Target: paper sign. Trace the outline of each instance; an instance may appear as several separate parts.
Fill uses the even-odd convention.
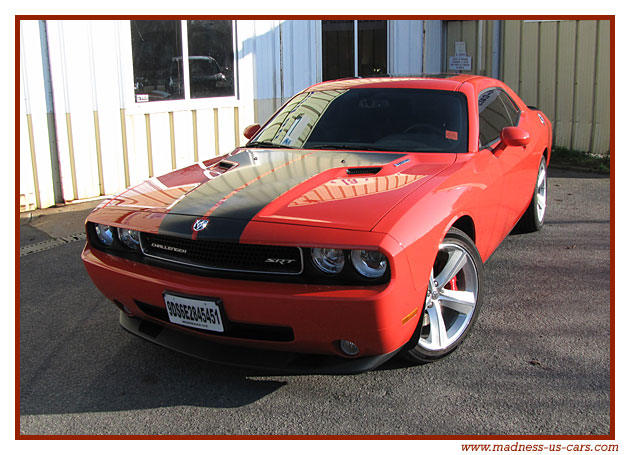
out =
[[[455,131],[446,130],[445,135],[446,138],[451,140],[455,140],[455,142],[458,138],[458,133]]]
[[[466,43],[464,42],[455,42],[455,56],[466,56]]]
[[[449,69],[459,71],[470,71],[472,68],[472,56],[449,56]]]

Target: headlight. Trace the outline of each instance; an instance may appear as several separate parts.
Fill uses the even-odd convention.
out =
[[[131,249],[137,249],[140,243],[139,232],[131,229],[119,228],[118,233],[120,241],[126,246]]]
[[[356,270],[365,277],[370,278],[377,278],[383,276],[387,269],[388,262],[386,256],[377,251],[367,250],[353,250],[351,253],[351,261]]]
[[[107,246],[111,246],[113,242],[114,236],[114,228],[108,225],[100,224],[95,224],[95,230],[98,238],[101,243]]]
[[[344,267],[345,259],[343,250],[339,249],[321,248],[313,248],[311,251],[313,262],[319,270],[325,273],[332,274],[340,273]]]

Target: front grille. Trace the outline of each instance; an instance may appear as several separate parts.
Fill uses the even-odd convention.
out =
[[[303,260],[300,248],[294,247],[260,245],[231,243],[203,240],[195,240],[155,234],[141,233],[141,247],[146,256],[195,267],[214,270],[286,275],[299,275],[303,269]]]

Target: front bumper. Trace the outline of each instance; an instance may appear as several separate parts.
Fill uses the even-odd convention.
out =
[[[129,314],[121,316],[121,324],[129,331],[148,340],[179,351],[217,362],[243,366],[249,365],[266,369],[276,363],[276,369],[293,370],[301,361],[295,353],[310,354],[311,370],[332,371],[361,371],[373,368],[393,356],[411,337],[417,325],[423,299],[420,292],[414,288],[407,259],[397,242],[390,238],[392,243],[391,251],[398,250],[390,259],[392,278],[387,285],[357,287],[250,281],[200,276],[179,272],[141,263],[110,255],[86,245],[82,255],[87,271],[97,287],[107,298],[123,306]],[[220,299],[227,318],[234,326],[247,327],[289,328],[293,336],[283,338],[244,336],[234,333],[219,334],[199,331],[170,323],[159,315],[165,310],[163,292]],[[341,339],[350,340],[360,348],[358,358],[350,358],[340,351],[338,343]],[[161,328],[159,336],[151,336],[141,330],[143,320]],[[240,348],[257,350],[253,355]],[[210,350],[209,345],[224,345]],[[262,357],[269,358],[270,362],[263,362]]]
[[[145,320],[130,317],[121,311],[120,316],[120,323],[122,327],[131,333],[141,338],[172,350],[215,363],[266,372],[290,374],[354,374],[371,370],[384,363],[395,355],[399,349],[387,354],[348,359],[334,355],[305,354],[290,352],[256,349],[220,344],[206,339],[194,338],[178,330],[154,324]]]

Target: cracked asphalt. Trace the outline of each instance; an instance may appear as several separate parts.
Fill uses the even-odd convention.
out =
[[[610,180],[597,175],[550,169],[547,223],[540,233],[509,236],[486,264],[487,283],[485,304],[472,334],[453,355],[443,361],[419,367],[394,359],[373,372],[348,376],[273,376],[211,364],[160,348],[126,333],[118,324],[118,310],[95,290],[79,258],[83,242],[72,242],[20,258],[20,432],[25,435],[127,434],[384,435],[453,435],[458,434],[529,435],[598,435],[610,433]],[[23,217],[20,228],[21,247],[83,231],[82,221],[96,203],[38,211],[33,218]]]

